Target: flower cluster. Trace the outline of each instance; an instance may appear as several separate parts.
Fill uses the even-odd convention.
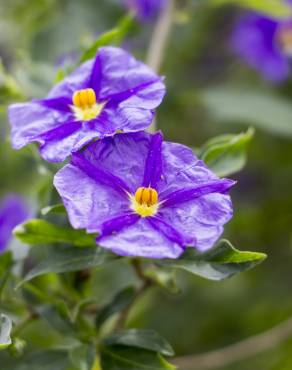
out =
[[[29,212],[27,207],[22,197],[18,195],[14,194],[9,194],[1,201],[0,206],[0,253],[4,252],[7,248],[12,235],[12,231],[16,225],[26,220],[29,216]]]
[[[34,141],[39,142],[41,155],[48,161],[61,161],[71,154],[71,161],[55,175],[54,184],[63,200],[73,227],[97,234],[97,244],[122,256],[141,256],[149,258],[178,258],[188,246],[204,251],[212,247],[223,232],[223,226],[232,217],[232,205],[228,192],[234,182],[227,179],[220,179],[208,169],[202,161],[198,160],[190,149],[182,145],[163,141],[162,133],[149,134],[144,131],[151,123],[155,109],[163,99],[165,88],[162,79],[146,66],[120,48],[106,47],[100,49],[95,59],[86,62],[54,88],[45,99],[12,105],[9,114],[12,130],[12,143],[16,149]]]
[[[292,19],[277,20],[260,14],[250,12],[241,17],[235,27],[231,40],[231,44],[234,51],[252,67],[260,72],[265,79],[275,82],[280,82],[286,79],[290,72],[290,62],[292,55]],[[288,0],[288,3],[292,4],[292,0]]]

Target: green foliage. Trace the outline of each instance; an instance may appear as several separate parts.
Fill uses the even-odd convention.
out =
[[[67,227],[61,227],[53,224],[41,219],[32,219],[22,224],[17,226],[14,230],[14,235],[25,244],[35,245],[44,244],[68,244],[73,245],[77,247],[89,247],[87,246],[97,247],[94,239],[94,235],[87,234],[83,231],[77,230]]]
[[[244,133],[236,135],[221,135],[210,140],[202,147],[200,151],[199,156],[218,176],[228,176],[241,170],[245,166],[247,157],[247,147],[252,138],[254,134],[254,130],[251,128]]]
[[[92,346],[86,345],[82,345],[77,347],[70,350],[69,354],[69,358],[72,364],[76,370],[95,370],[91,368],[94,361],[94,350]]]
[[[1,142],[0,155],[5,164],[0,168],[1,194],[15,189],[30,196],[35,206],[36,189],[42,184],[37,213],[46,219],[31,220],[15,229],[19,251],[26,244],[43,246],[33,249],[25,261],[13,261],[11,251],[0,255],[0,310],[8,315],[1,315],[0,348],[8,348],[0,353],[0,369],[9,370],[100,370],[99,356],[104,370],[144,370],[175,369],[161,357],[173,355],[172,347],[154,331],[142,329],[116,330],[116,321],[109,319],[121,315],[136,303],[126,322],[129,327],[152,327],[167,334],[178,355],[225,345],[270,326],[291,312],[289,300],[290,289],[289,280],[291,256],[286,247],[289,243],[291,219],[291,144],[284,141],[292,137],[291,86],[273,87],[274,93],[259,88],[259,79],[248,84],[248,68],[243,76],[236,66],[230,68],[230,53],[225,57],[225,49],[234,20],[233,13],[252,9],[278,18],[291,14],[291,8],[279,0],[204,0],[182,2],[176,14],[176,32],[172,33],[163,63],[162,73],[167,77],[168,95],[159,114],[159,125],[172,140],[199,147],[205,138],[224,133],[224,127],[213,123],[253,125],[260,129],[252,148],[253,156],[249,168],[243,175],[244,192],[233,190],[238,215],[226,229],[227,234],[239,245],[264,245],[273,251],[273,258],[263,268],[218,285],[198,280],[196,275],[213,280],[221,280],[255,266],[266,258],[265,254],[239,251],[226,241],[222,241],[212,250],[202,254],[191,248],[178,260],[143,261],[142,278],[131,273],[127,261],[96,246],[95,236],[64,226],[66,211],[52,187],[52,176],[58,166],[41,162],[36,146],[33,158],[28,151],[12,152],[8,144]],[[121,43],[131,30],[132,18],[128,15],[110,31],[102,33],[108,24],[112,25],[121,15],[120,2],[104,0],[59,2],[55,0],[25,2],[11,0],[5,13],[1,4],[1,43],[6,69],[0,67],[0,106],[27,97],[43,97],[54,82],[57,55],[73,50],[85,50],[79,62],[92,58],[101,46]],[[238,134],[222,135],[208,141],[197,154],[220,176],[228,176],[241,170],[245,166],[248,146],[253,136],[253,129]],[[282,348],[264,354],[262,362],[251,359],[248,367],[266,370],[278,362],[281,350],[286,361],[276,366],[291,369],[290,345],[286,351]],[[142,25],[134,39],[128,42],[136,55],[144,56],[153,26],[152,22]],[[199,86],[209,86],[216,78],[232,79],[235,70],[247,88],[209,88],[196,91]],[[204,104],[206,112],[197,107],[190,113],[184,97],[190,86]],[[0,140],[9,135],[5,117],[0,124]],[[143,290],[146,279],[154,289],[140,300],[139,292]],[[73,67],[73,63],[57,73],[56,81],[62,80]],[[176,277],[177,269],[192,273],[178,275],[183,294],[169,295],[178,292]],[[261,130],[275,134],[264,142]],[[214,122],[205,124],[205,112],[214,117]],[[229,369],[246,370],[246,361]],[[102,34],[90,46],[88,42],[97,33]],[[235,4],[239,7],[219,8],[222,4]],[[10,316],[16,323],[13,331]],[[63,22],[65,12],[69,18]]]
[[[52,272],[56,273],[60,273],[84,270],[100,266],[117,258],[118,257],[98,247],[94,248],[79,248],[59,246],[55,247],[47,247],[47,254],[45,258],[31,270],[26,275],[21,283],[26,282],[38,276]]]
[[[42,215],[45,216],[53,214],[66,214],[66,210],[63,204],[55,204],[57,205],[48,206],[42,209],[41,212]]]
[[[203,103],[213,117],[215,121],[226,123],[251,124],[258,128],[266,131],[269,133],[283,137],[292,137],[292,108],[289,101],[262,91],[252,91],[240,88],[230,87],[218,87],[209,89],[203,91],[201,98]]]
[[[146,350],[133,348],[129,347],[130,348],[119,346],[113,346],[109,347],[103,347],[101,354],[101,361],[102,369],[109,370],[157,370],[164,369],[173,370],[176,368],[170,364],[163,359],[160,354]]]
[[[0,299],[6,283],[9,277],[11,269],[13,265],[12,257],[12,253],[10,252],[6,252],[1,255],[0,256]]]
[[[69,362],[65,352],[61,351],[40,351],[42,352],[33,353],[23,356],[20,360],[16,358],[2,358],[1,364],[5,365],[5,370],[41,370],[39,369],[46,370],[68,370]]]
[[[128,32],[132,25],[133,19],[133,15],[129,14],[120,21],[116,27],[111,30],[106,32],[99,36],[89,48],[85,50],[79,62],[82,63],[94,57],[100,47],[108,45],[119,44],[121,43]]]
[[[163,260],[158,264],[165,267],[171,267],[183,270],[210,280],[222,280],[249,269],[257,265],[265,260],[266,255],[262,253],[250,252],[243,252],[236,249],[226,240],[221,240],[216,246],[209,251],[202,253],[193,248],[188,248],[186,252],[177,260]]]
[[[116,332],[110,336],[106,338],[105,343],[111,346],[115,345],[120,346],[134,347],[143,349],[159,353],[165,356],[173,356],[174,352],[172,348],[168,342],[153,330],[147,330],[129,329],[127,330],[123,330]]]
[[[177,285],[176,278],[176,271],[174,270],[170,270],[162,268],[157,269],[155,266],[151,266],[144,270],[144,272],[146,277],[150,279],[163,289],[169,292],[170,293],[175,294],[179,292],[179,289]]]
[[[115,295],[111,302],[105,306],[97,312],[95,322],[97,329],[99,329],[102,324],[110,317],[126,308],[134,299],[136,291],[134,287],[127,287]]]
[[[12,328],[12,322],[10,318],[6,315],[2,314],[0,316],[0,350],[3,349],[4,349],[9,346],[12,342],[11,343],[11,338],[10,336]]]
[[[283,18],[291,15],[292,11],[288,4],[283,0],[210,0],[216,5],[233,4],[248,8],[255,11],[263,13],[275,17]]]

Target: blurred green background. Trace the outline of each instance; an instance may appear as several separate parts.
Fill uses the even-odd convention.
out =
[[[225,235],[239,249],[265,252],[270,256],[265,263],[250,271],[223,282],[211,282],[182,273],[178,275],[181,292],[174,297],[157,289],[146,295],[132,313],[128,325],[156,329],[172,343],[177,355],[198,353],[220,348],[266,330],[290,316],[292,312],[292,249],[291,245],[292,205],[292,89],[292,79],[281,86],[274,86],[263,81],[260,76],[235,57],[230,49],[229,39],[235,19],[243,10],[233,7],[207,7],[207,1],[180,1],[161,73],[166,76],[167,96],[158,111],[158,124],[166,139],[183,143],[196,148],[215,135],[226,133],[239,133],[251,125],[257,129],[250,146],[247,167],[233,178],[239,181],[232,191],[235,212],[233,220],[227,225]],[[0,2],[0,56],[3,64],[0,73],[0,102],[1,106],[0,139],[0,197],[9,192],[21,192],[35,205],[35,194],[45,180],[40,162],[31,148],[15,152],[10,147],[6,108],[8,102],[44,96],[51,86],[62,63],[70,63],[70,55],[78,53],[95,39],[98,34],[112,28],[125,13],[120,0],[11,0]],[[134,277],[128,267],[119,261],[95,271],[94,283],[88,288],[92,295],[102,302],[109,299],[109,295],[132,282]],[[292,370],[291,342],[224,368],[230,370],[257,369],[264,370]],[[153,26],[149,24],[136,24],[124,46],[143,60]],[[29,347],[44,348],[56,339],[56,334],[47,324],[37,322],[26,331]],[[266,109],[258,110],[257,99],[264,99]]]

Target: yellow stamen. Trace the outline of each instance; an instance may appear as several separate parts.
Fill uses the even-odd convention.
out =
[[[77,120],[82,121],[88,121],[93,119],[97,117],[101,112],[105,104],[106,103],[102,103],[98,104],[96,100],[96,96],[95,92],[91,87],[86,89],[78,90],[74,92],[72,100],[73,104],[72,109],[74,113]]]
[[[159,207],[158,198],[158,194],[156,190],[150,187],[146,188],[147,187],[139,187],[136,192],[134,196],[130,195],[131,203],[131,208],[138,214],[142,217],[147,217],[155,215],[157,212]]]

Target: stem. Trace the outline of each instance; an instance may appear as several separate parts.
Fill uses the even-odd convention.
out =
[[[121,329],[124,327],[128,317],[128,315],[132,307],[143,294],[153,285],[153,281],[151,279],[144,275],[143,269],[141,263],[139,259],[133,259],[131,262],[133,268],[137,276],[143,283],[140,288],[138,288],[134,297],[127,307],[126,306],[122,312],[121,312],[116,324],[116,329]]]
[[[201,354],[181,357],[174,360],[175,365],[184,370],[189,370],[193,369],[200,370],[207,370],[219,368],[224,368],[232,363],[240,361],[267,350],[271,349],[292,337],[292,318],[289,319],[262,333],[256,335],[244,340],[221,349],[216,350]]]
[[[167,44],[171,30],[171,27],[173,22],[175,7],[175,0],[168,0],[168,1],[165,7],[162,11],[158,19],[156,24],[150,41],[147,59],[148,64],[154,71],[158,73],[162,64]],[[149,132],[155,132],[157,128],[155,118],[149,128]]]

